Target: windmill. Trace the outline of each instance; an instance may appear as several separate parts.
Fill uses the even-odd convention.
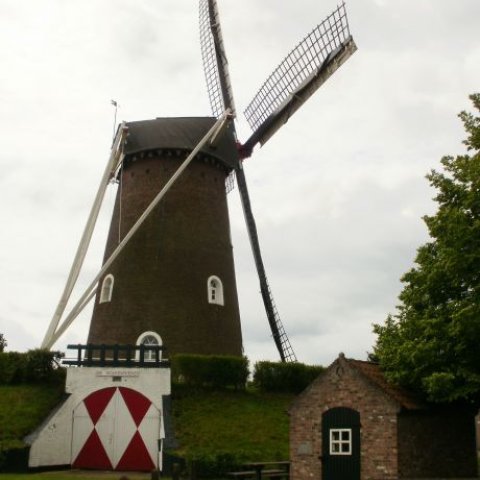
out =
[[[162,118],[120,124],[114,140],[113,147],[63,293],[41,346],[50,349],[93,297],[95,301],[88,342],[96,344],[123,343],[165,344],[170,353],[204,353],[240,355],[243,350],[225,186],[236,176],[268,321],[275,344],[283,361],[296,361],[295,356],[277,311],[265,272],[242,163],[253,151],[256,144],[264,144],[289,118],[348,58],[357,49],[350,34],[344,3],[340,6],[297,45],[265,82],[246,110],[246,116],[253,130],[251,137],[242,144],[238,142],[234,124],[235,108],[216,0],[199,0],[201,46],[208,91],[214,118]],[[119,184],[102,268],[67,316],[60,323],[87,250],[106,188],[111,179]]]

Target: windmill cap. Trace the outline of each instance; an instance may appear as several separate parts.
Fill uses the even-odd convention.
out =
[[[128,133],[123,152],[128,156],[148,151],[166,149],[178,149],[192,151],[217,120],[212,117],[171,117],[157,119],[127,122]],[[232,125],[229,125],[225,132],[212,148],[208,143],[201,150],[201,152],[216,159],[229,170],[236,169],[239,159],[234,137]]]

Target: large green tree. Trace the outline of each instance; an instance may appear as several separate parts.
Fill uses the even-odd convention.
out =
[[[3,352],[5,347],[7,346],[7,342],[4,336],[4,334],[0,333],[0,352]]]
[[[403,276],[404,287],[399,297],[400,301],[396,315],[388,317],[385,324],[373,326],[378,338],[373,352],[388,378],[397,384],[413,389],[430,401],[445,402],[464,400],[480,403],[480,116],[480,93],[469,96],[476,110],[475,114],[463,112],[459,115],[467,133],[467,154],[454,157],[449,156],[442,158],[443,171],[432,170],[427,176],[430,183],[438,192],[434,200],[439,204],[435,215],[423,217],[432,240],[418,248],[414,267]]]

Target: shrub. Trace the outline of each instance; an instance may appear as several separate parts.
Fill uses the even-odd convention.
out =
[[[307,365],[300,363],[289,363],[260,361],[255,364],[255,369],[253,378],[253,382],[256,387],[263,391],[270,392],[280,392],[299,393],[305,389],[324,369],[324,367]]]
[[[26,358],[25,354],[17,352],[0,352],[0,384],[9,385],[22,383],[24,381],[26,366]]]
[[[28,350],[25,355],[26,359],[26,369],[24,377],[26,382],[44,381],[52,378],[53,374],[57,367],[55,360],[59,357],[58,353],[42,349]]]
[[[63,381],[64,377],[64,369],[59,369],[57,361],[62,355],[58,352],[52,352],[47,350],[35,349],[24,353],[16,352],[0,352],[0,384],[7,385],[12,385],[26,383],[34,383],[50,381]]]
[[[188,456],[186,461],[189,478],[223,478],[227,472],[235,470],[246,460],[233,454],[220,452],[215,454],[207,454],[207,453]]]
[[[173,357],[172,364],[173,379],[177,382],[192,386],[197,386],[219,388],[235,387],[235,389],[244,388],[249,374],[248,365],[248,360],[246,357],[206,355],[178,354]]]

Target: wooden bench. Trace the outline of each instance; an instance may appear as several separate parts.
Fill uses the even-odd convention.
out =
[[[288,473],[286,470],[282,469],[270,469],[266,470],[262,470],[261,475],[262,477],[277,478],[286,478],[288,477]]]
[[[234,478],[245,478],[254,477],[256,474],[256,472],[252,470],[253,471],[245,471],[229,472],[228,471],[227,476]]]
[[[262,480],[262,478],[283,479],[289,479],[289,462],[268,462],[262,463],[259,462],[245,465],[251,469],[241,471],[229,472],[227,474],[228,477],[241,480],[244,479],[249,479]],[[276,468],[266,469],[263,467],[268,466],[277,466],[284,465],[288,468]]]
[[[288,471],[281,469],[269,469],[267,470],[261,470],[261,477],[277,477],[288,476]],[[247,471],[229,472],[227,474],[228,476],[234,478],[242,478],[257,477],[257,471],[253,470],[245,470]]]

